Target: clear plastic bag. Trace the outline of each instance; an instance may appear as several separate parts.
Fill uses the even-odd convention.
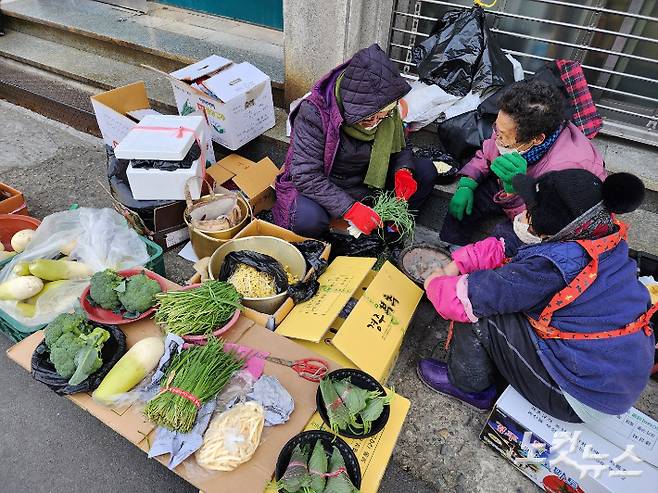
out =
[[[75,243],[69,257],[85,264],[94,272],[110,268],[121,270],[145,265],[149,259],[145,244],[133,229],[129,227],[124,218],[112,209],[79,208],[53,214],[46,217],[36,231],[32,240],[21,254],[15,256],[0,272],[0,284],[17,276],[13,271],[15,264],[41,259],[54,259],[61,256],[63,251]],[[0,301],[0,308],[20,323],[32,327],[42,325],[49,322],[58,314],[72,310],[78,305],[79,299],[89,281],[89,279],[61,281],[37,300],[35,316],[27,318],[17,310],[15,301]]]

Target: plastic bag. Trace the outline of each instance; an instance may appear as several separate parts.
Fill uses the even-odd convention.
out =
[[[125,336],[118,326],[97,324],[93,326],[103,327],[110,333],[110,337],[104,344],[101,351],[101,357],[103,361],[101,368],[91,375],[81,383],[77,385],[68,385],[68,379],[59,376],[49,358],[50,354],[44,340],[39,344],[33,353],[31,361],[32,378],[46,385],[59,395],[68,395],[81,392],[90,392],[96,389],[110,370],[126,352],[126,343]]]
[[[277,294],[288,290],[288,277],[281,263],[272,257],[268,255],[248,250],[231,252],[225,256],[223,263],[218,276],[219,280],[226,281],[233,273],[239,264],[245,264],[272,276],[274,280]]]
[[[183,159],[180,161],[152,160],[146,160],[134,159],[129,161],[133,168],[156,169],[166,171],[175,171],[179,169],[187,169],[191,168],[195,161],[198,160],[201,154],[201,150],[198,144],[194,142]]]
[[[305,259],[307,264],[307,269],[313,268],[313,273],[305,280],[296,283],[288,287],[288,293],[296,304],[307,301],[315,295],[319,289],[320,285],[317,279],[322,275],[328,266],[328,262],[321,256],[325,248],[326,244],[318,240],[308,240],[292,244],[301,252]]]
[[[61,251],[75,241],[75,246],[70,254],[71,258],[84,263],[94,272],[110,268],[121,270],[145,265],[149,259],[145,244],[133,229],[129,228],[124,218],[112,209],[79,208],[74,210],[59,212],[46,217],[36,231],[34,237],[23,253],[15,256],[0,272],[0,283],[16,277],[12,269],[18,262],[27,262],[38,259],[55,259],[61,255]],[[63,281],[39,298],[36,304],[36,314],[28,319],[16,310],[16,301],[0,301],[0,308],[20,323],[33,328],[49,322],[58,314],[69,311],[78,306],[80,296],[90,281],[86,279]]]
[[[377,235],[363,235],[358,238],[343,234],[331,232],[327,234],[326,238],[332,245],[330,261],[339,256],[370,257],[378,257],[384,253],[385,247],[384,241]]]
[[[420,80],[430,84],[436,84],[449,93],[458,96],[465,96],[469,91],[480,92],[492,86],[505,86],[514,82],[513,67],[491,34],[487,25],[484,10],[477,5],[470,10],[449,10],[432,30],[431,36],[415,48],[413,54],[415,63],[417,63]]]
[[[406,105],[406,113],[404,116],[403,121],[408,124],[408,129],[413,132],[421,129],[436,120],[445,111],[458,100],[458,97],[448,93],[436,85],[432,84],[429,85],[421,81],[415,81],[411,83],[412,90],[404,96],[403,100]]]
[[[440,140],[445,150],[461,163],[460,168],[469,161],[482,146],[483,141],[490,138],[493,132],[493,125],[498,113],[498,103],[504,91],[499,89],[495,94],[484,100],[476,110],[454,117],[439,124],[437,131]]]

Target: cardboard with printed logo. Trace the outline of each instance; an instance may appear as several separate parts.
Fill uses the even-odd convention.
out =
[[[382,382],[386,381],[396,361],[404,336],[424,292],[388,261],[377,271],[371,270],[378,259],[359,257],[337,257],[319,279],[320,289],[316,295],[307,302],[296,305],[276,329],[277,333],[296,340],[301,344],[345,367],[360,368]]]
[[[480,435],[481,439],[513,464],[527,477],[546,491],[552,493],[654,493],[658,482],[658,469],[652,465],[658,461],[658,422],[633,408],[622,416],[611,416],[594,427],[584,424],[569,423],[554,418],[528,402],[512,387],[508,387],[498,400]],[[633,453],[639,462],[622,456],[628,446],[633,446]]]

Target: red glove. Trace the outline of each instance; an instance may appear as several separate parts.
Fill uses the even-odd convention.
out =
[[[348,221],[365,234],[370,234],[377,227],[382,226],[382,221],[379,215],[371,208],[359,202],[355,202],[354,204],[347,212],[344,216],[344,219]]]
[[[409,169],[404,168],[397,171],[394,176],[395,182],[394,188],[396,197],[402,199],[407,200],[417,191],[417,183],[414,179],[412,174]]]

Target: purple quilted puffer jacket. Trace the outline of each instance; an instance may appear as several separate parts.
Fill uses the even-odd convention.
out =
[[[356,53],[352,59],[334,69],[315,84],[311,93],[290,116],[292,127],[291,140],[284,166],[284,172],[277,178],[276,185],[277,200],[273,210],[275,222],[282,227],[289,228],[294,224],[295,200],[300,194],[318,203],[334,218],[342,216],[355,202],[364,198],[369,191],[362,182],[367,170],[372,143],[354,140],[339,130],[343,122],[353,124],[374,113],[405,95],[411,89],[395,66],[377,44]],[[404,167],[413,169],[411,151],[408,147],[400,152],[391,156],[390,166],[395,170]],[[341,91],[344,113],[340,111],[335,95],[336,80],[344,70],[344,76],[341,83]]]

